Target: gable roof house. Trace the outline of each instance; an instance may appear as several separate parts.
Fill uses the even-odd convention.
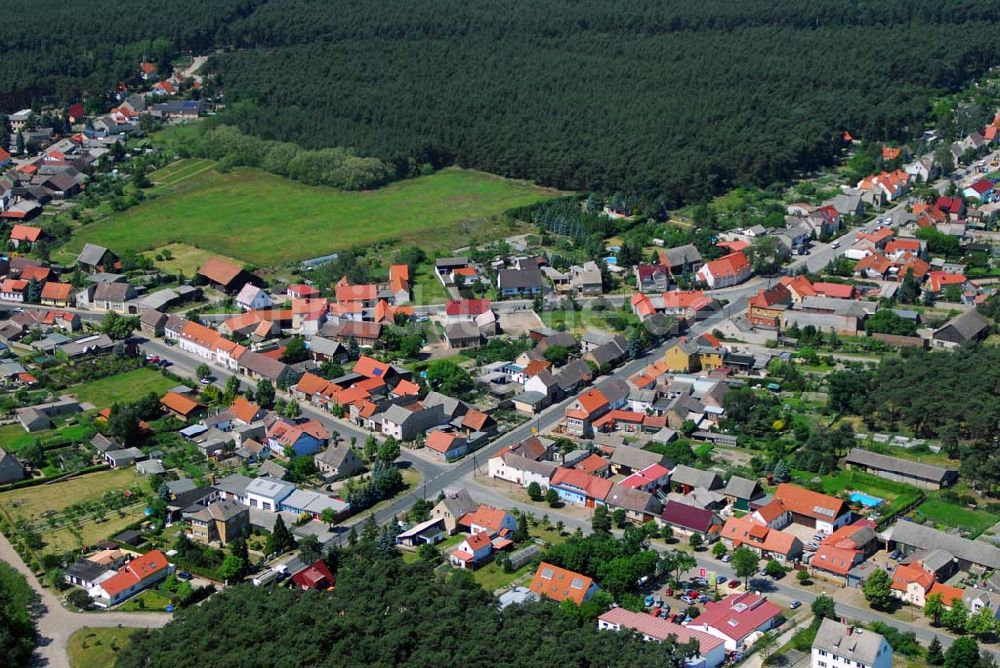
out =
[[[704,613],[688,624],[688,628],[705,632],[723,640],[727,650],[735,651],[744,649],[753,643],[759,635],[775,627],[782,618],[782,609],[759,594],[749,592],[741,594],[731,594],[721,601],[706,603]]]
[[[445,490],[443,499],[435,505],[431,512],[433,518],[443,520],[447,531],[452,534],[458,529],[460,518],[475,510],[479,505],[471,499],[469,492],[464,488],[456,490]]]
[[[718,474],[713,471],[706,471],[698,469],[685,465],[679,465],[671,472],[671,480],[672,486],[685,493],[687,493],[696,488],[700,488],[710,490],[715,490],[723,487],[722,481]]]
[[[565,410],[565,423],[567,433],[583,437],[593,436],[593,422],[608,412],[610,407],[607,397],[601,392],[593,387],[578,396]]]
[[[159,550],[153,550],[130,561],[112,577],[98,583],[88,592],[97,607],[106,608],[116,605],[131,596],[165,578],[173,571],[173,567],[168,562],[164,554]]]
[[[134,314],[138,308],[128,303],[138,295],[135,290],[129,283],[121,283],[101,282],[96,285],[91,300],[91,308],[101,311],[112,311],[122,314]]]
[[[436,430],[428,433],[425,442],[426,449],[448,461],[458,458],[466,454],[469,450],[469,443],[465,437],[453,432],[440,431]]]
[[[346,441],[341,441],[332,444],[320,453],[314,455],[314,464],[329,482],[330,481],[353,476],[364,468],[363,462],[351,446]]]
[[[730,516],[721,530],[721,539],[731,549],[745,547],[754,551],[766,559],[774,559],[780,562],[792,561],[800,557],[803,551],[803,546],[799,538],[792,534],[785,532],[762,523],[752,515],[746,515],[742,517]]]
[[[498,287],[501,297],[532,297],[542,293],[544,279],[540,270],[536,266],[522,269],[503,269],[498,272]]]
[[[703,259],[697,248],[693,243],[660,251],[660,262],[667,267],[674,276],[682,275],[687,272],[694,272],[701,266]]]
[[[558,467],[551,478],[550,488],[556,490],[561,501],[573,505],[591,508],[601,505],[605,505],[605,501],[614,483],[608,479],[592,475],[580,470],[570,468]]]
[[[958,473],[957,469],[940,467],[872,452],[859,448],[853,448],[843,460],[847,468],[861,470],[891,480],[913,485],[927,489],[939,489],[952,485],[957,481]]]
[[[381,431],[399,441],[408,442],[415,441],[432,427],[444,425],[449,422],[444,413],[444,405],[440,404],[431,406],[418,402],[414,402],[405,405],[393,404],[384,411],[381,418]]]
[[[698,655],[691,658],[692,665],[697,665],[706,668],[716,668],[725,662],[726,654],[724,644],[722,640],[706,633],[693,630],[646,613],[635,612],[619,607],[614,607],[598,616],[598,628],[602,630],[626,630],[635,632],[647,641],[663,642],[672,637],[680,646],[693,640],[698,643]]]
[[[777,488],[774,495],[774,499],[780,502],[791,514],[793,523],[814,527],[819,533],[833,533],[836,529],[850,521],[851,517],[851,512],[845,501],[839,498],[816,492],[807,489],[790,483],[781,483]]]
[[[23,479],[25,474],[24,469],[19,460],[13,455],[8,453],[0,446],[0,484],[15,482]]]
[[[509,481],[527,488],[533,481],[544,489],[548,488],[553,474],[558,467],[555,463],[548,461],[539,461],[505,448],[488,460],[488,472],[491,477]]]
[[[750,278],[752,272],[749,261],[743,252],[739,251],[705,263],[696,274],[697,279],[714,289],[724,288],[740,284]]]
[[[678,502],[670,499],[665,505],[662,513],[657,520],[661,526],[669,526],[682,535],[689,536],[696,533],[709,541],[716,540],[722,528],[722,520],[712,511]]]
[[[883,636],[870,630],[845,624],[833,619],[825,618],[821,622],[811,648],[812,666],[854,666],[858,668],[890,668],[893,664],[893,650]]]
[[[569,570],[542,561],[538,567],[528,588],[535,593],[560,603],[565,600],[571,600],[579,606],[590,599],[599,589],[597,585],[591,578]]]
[[[212,257],[205,261],[198,270],[197,275],[213,286],[228,294],[235,294],[242,289],[246,283],[251,283],[260,287],[264,286],[263,281],[258,277],[246,271],[242,268],[232,263],[217,257]]]
[[[965,343],[986,338],[993,327],[989,320],[974,308],[972,308],[948,321],[942,326],[934,331],[932,336],[934,345],[938,347],[951,348],[957,347]]]

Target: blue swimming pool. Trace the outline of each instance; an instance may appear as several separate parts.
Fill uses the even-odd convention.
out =
[[[872,508],[880,505],[885,501],[881,498],[857,491],[853,491],[849,496],[849,500],[854,503],[858,503],[867,508]]]

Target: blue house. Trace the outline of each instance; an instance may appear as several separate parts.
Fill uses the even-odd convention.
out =
[[[613,485],[611,480],[589,474],[581,470],[559,467],[551,479],[550,488],[555,490],[559,496],[560,500],[567,504],[592,508],[598,505],[606,505],[605,499],[610,492]]]
[[[498,274],[498,291],[502,297],[533,297],[542,293],[544,281],[541,271],[535,266],[521,269],[502,269]]]
[[[323,425],[316,420],[309,420],[298,422],[286,418],[282,418],[275,421],[267,431],[267,445],[270,452],[283,456],[289,448],[293,457],[314,455],[325,447],[329,439],[329,434]]]

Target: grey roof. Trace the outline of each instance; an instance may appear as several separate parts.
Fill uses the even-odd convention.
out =
[[[462,267],[467,265],[469,261],[467,257],[450,257],[446,258],[438,258],[435,262],[435,266],[444,268],[451,267]]]
[[[973,339],[978,336],[981,332],[990,327],[990,321],[976,310],[973,308],[957,316],[946,323],[934,332],[935,337],[946,328],[951,327],[966,341]]]
[[[541,271],[537,268],[517,269],[504,269],[499,272],[498,281],[498,285],[500,289],[511,289],[540,288],[543,284],[544,280]]]
[[[591,330],[586,330],[581,336],[581,341],[596,346],[600,346],[608,343],[614,339],[614,335],[608,333]]]
[[[982,605],[995,611],[1000,609],[1000,594],[984,589],[969,587],[963,591],[963,601],[967,608],[972,608],[975,601],[977,601]]]
[[[618,483],[614,483],[605,500],[610,507],[623,508],[632,512],[658,515],[662,510],[662,504],[652,493],[643,490],[626,487]]]
[[[711,490],[721,487],[721,481],[716,473],[711,471],[704,471],[685,465],[678,465],[673,471],[671,475],[671,482],[697,488],[699,487]]]
[[[103,453],[104,452],[122,450],[121,445],[115,441],[97,432],[90,441],[90,445]]]
[[[216,482],[213,486],[216,489],[231,494],[235,494],[239,496],[245,495],[248,487],[253,480],[240,474],[232,474]]]
[[[554,376],[561,389],[565,391],[570,391],[586,379],[591,376],[592,372],[589,365],[582,360],[577,359],[571,361],[560,369]]]
[[[163,465],[159,460],[153,459],[145,461],[137,462],[137,469],[140,474],[145,475],[157,475],[165,473],[165,469]]]
[[[141,323],[154,327],[160,327],[166,322],[167,318],[166,314],[154,309],[149,309],[143,313],[140,319]]]
[[[446,492],[446,496],[441,502],[448,510],[452,516],[457,519],[477,509],[478,505],[471,497],[467,489],[462,488],[450,493]]]
[[[845,458],[845,463],[857,464],[885,471],[902,474],[930,481],[942,482],[947,475],[955,470],[912,461],[872,452],[854,447]]]
[[[130,298],[132,293],[132,289],[130,285],[126,283],[111,283],[103,282],[97,284],[94,294],[94,301],[100,301],[123,302]]]
[[[65,571],[65,575],[71,577],[87,582],[92,582],[110,569],[105,565],[85,559],[81,559],[68,567]]]
[[[631,387],[624,379],[612,376],[595,383],[595,388],[603,394],[612,404],[627,399],[631,391]]]
[[[547,461],[537,461],[514,452],[508,452],[503,455],[503,460],[506,465],[516,470],[526,471],[542,476],[551,477],[558,467],[555,463]]]
[[[256,473],[261,479],[269,476],[278,480],[282,480],[286,477],[288,472],[286,468],[269,459],[263,462]]]
[[[422,403],[425,408],[431,408],[438,405],[442,406],[443,413],[450,418],[456,417],[460,412],[464,412],[465,404],[458,399],[448,396],[436,391],[432,391],[427,394]]]
[[[445,337],[450,340],[455,339],[464,339],[477,338],[481,335],[479,327],[474,321],[463,321],[459,322],[449,323],[445,326]]]
[[[724,495],[746,500],[751,500],[761,495],[761,489],[757,481],[751,480],[737,476],[732,476],[727,483],[722,492]]]
[[[348,444],[343,442],[331,445],[322,452],[314,456],[315,460],[338,468],[351,453],[353,448]]]
[[[892,652],[882,635],[860,627],[851,627],[829,618],[824,618],[816,635],[812,648],[820,649],[864,665],[874,665],[882,650]]]
[[[14,480],[23,478],[24,474],[24,470],[19,460],[13,455],[7,453],[4,449],[0,448],[0,480]]]
[[[675,267],[680,265],[697,263],[702,261],[702,256],[696,247],[692,244],[676,247],[677,248],[666,249],[663,253],[666,264],[670,267]]]
[[[638,448],[626,445],[615,449],[611,456],[610,461],[612,465],[616,465],[625,466],[634,470],[640,470],[656,464],[661,464],[665,462],[665,457],[653,452],[642,450]]]
[[[940,549],[946,550],[962,560],[992,569],[1000,568],[1000,549],[985,542],[969,540],[958,535],[946,533],[933,528],[908,521],[901,520],[890,529],[889,539],[894,542],[921,549],[929,550]]]
[[[247,351],[240,357],[239,364],[242,367],[265,378],[276,381],[280,378],[285,371],[288,365],[278,360],[254,351]]]
[[[335,356],[345,350],[345,347],[339,342],[319,336],[313,336],[306,344],[307,348],[313,353],[328,356]]]
[[[247,485],[246,490],[249,495],[251,493],[268,498],[283,498],[296,488],[294,485],[274,478],[261,477],[253,480]]]
[[[243,513],[249,513],[247,506],[235,502],[227,499],[215,501],[203,509],[192,515],[193,519],[198,519],[203,521],[216,520],[226,521]]]
[[[101,246],[89,243],[86,243],[77,258],[78,263],[94,266],[98,265],[108,251],[107,249]]]
[[[531,406],[535,406],[546,400],[547,396],[540,392],[534,392],[530,391],[520,393],[512,397],[512,401],[520,403],[527,404]]]
[[[820,296],[807,296],[803,298],[802,305],[803,309],[815,309],[832,312],[837,314],[860,315],[870,315],[876,312],[878,308],[878,303],[869,301],[860,301]],[[857,313],[860,307],[861,313]]]
[[[172,494],[179,494],[197,489],[197,485],[193,479],[189,478],[184,478],[174,481],[167,481],[165,484],[169,493]]]
[[[612,363],[623,357],[625,353],[623,348],[614,341],[600,346],[590,351],[589,355],[593,356],[596,362],[600,366],[604,366]]]
[[[162,309],[175,301],[179,299],[180,295],[172,289],[166,288],[151,293],[145,296],[141,299],[140,304],[143,308],[152,309]]]

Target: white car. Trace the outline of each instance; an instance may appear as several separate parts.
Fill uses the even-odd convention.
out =
[[[830,247],[835,249],[840,247],[840,242],[838,241],[833,241],[832,243],[831,241]]]

